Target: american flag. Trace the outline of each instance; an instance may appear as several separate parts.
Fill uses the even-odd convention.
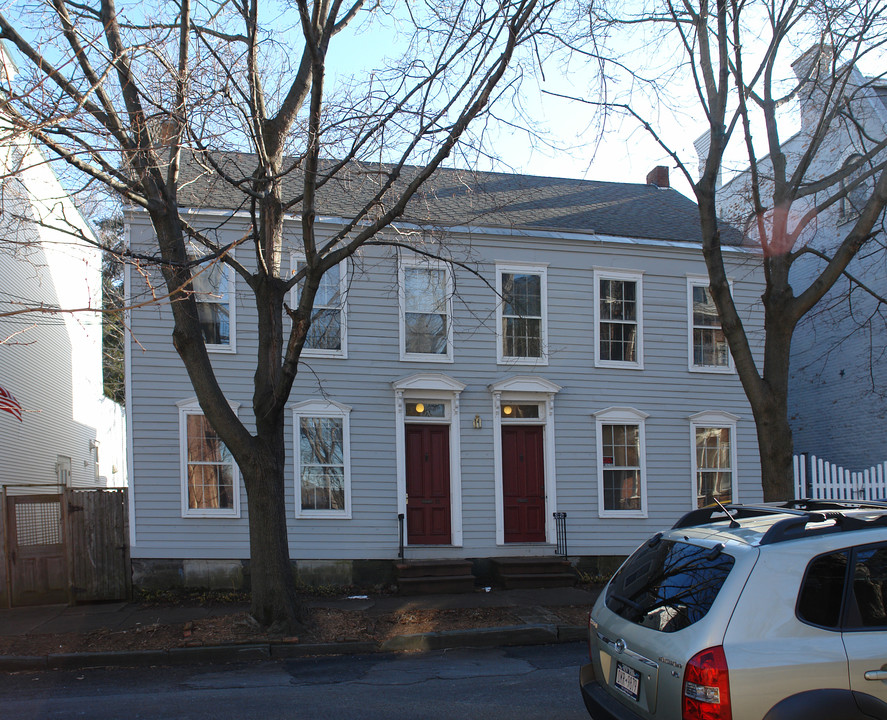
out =
[[[22,409],[20,404],[10,392],[1,386],[0,387],[0,411],[4,411],[10,413],[21,422],[22,420]]]

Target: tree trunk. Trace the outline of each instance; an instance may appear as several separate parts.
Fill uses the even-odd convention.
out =
[[[763,494],[765,502],[794,499],[793,450],[793,439],[785,403],[777,400],[762,405],[754,410],[761,465]]]
[[[250,552],[251,614],[258,623],[274,632],[293,634],[302,629],[303,609],[295,589],[295,579],[290,559],[287,539],[284,462],[285,454],[283,446],[272,447],[265,443],[267,448],[255,462],[241,467],[248,500]]]

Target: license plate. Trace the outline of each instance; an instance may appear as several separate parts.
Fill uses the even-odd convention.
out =
[[[640,673],[624,664],[617,661],[616,665],[615,686],[634,700],[639,701]]]

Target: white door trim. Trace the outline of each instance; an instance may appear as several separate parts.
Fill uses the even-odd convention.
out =
[[[503,419],[501,409],[505,402],[528,402],[540,404],[539,418],[525,421],[513,420],[509,422],[538,425],[543,425],[544,449],[545,529],[546,543],[554,543],[555,533],[553,513],[557,511],[555,445],[554,398],[561,387],[541,377],[523,375],[512,377],[489,386],[493,405],[494,463],[494,482],[496,522],[496,546],[505,546],[504,535],[504,508],[502,472],[502,429]]]

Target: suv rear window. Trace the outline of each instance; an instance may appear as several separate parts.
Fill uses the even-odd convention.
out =
[[[720,551],[722,547],[704,548],[682,542],[654,538],[638,549],[615,575],[607,588],[606,607],[626,619],[661,632],[675,632],[691,625],[703,618],[711,607],[734,564],[734,557]]]

